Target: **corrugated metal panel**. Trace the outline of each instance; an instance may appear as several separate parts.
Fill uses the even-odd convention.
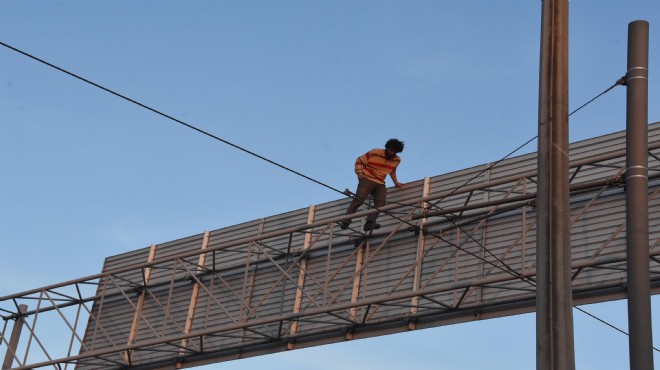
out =
[[[382,227],[368,241],[354,232],[330,225],[328,221],[343,215],[350,199],[338,200],[209,232],[207,245],[204,233],[155,246],[155,263],[147,266],[150,248],[110,257],[105,261],[104,272],[126,269],[103,277],[97,294],[104,298],[95,301],[85,335],[87,352],[136,343],[129,356],[113,355],[113,360],[139,365],[184,361],[183,365],[205,363],[208,359],[249,355],[358,337],[475,319],[480,315],[502,315],[533,309],[534,283],[519,277],[535,269],[535,207],[522,204],[497,214],[505,205],[485,208],[494,215],[472,219],[480,210],[467,210],[429,217],[422,237],[412,227],[421,224],[424,180],[408,183],[405,189],[389,189],[388,207],[400,206],[379,216]],[[529,154],[505,160],[493,167],[487,164],[430,178],[431,211],[439,211],[535,193],[536,154]],[[571,197],[572,260],[577,264],[625,252],[625,194],[622,187],[614,186],[599,192],[598,186]],[[616,133],[570,145],[573,164],[624,150],[624,133]],[[617,286],[625,279],[625,271],[588,267],[575,271],[574,289],[588,295],[589,290]],[[574,185],[620,175],[626,159],[619,157],[572,169]],[[655,249],[660,237],[660,180],[650,182],[650,230]],[[649,142],[660,142],[660,123],[650,126]],[[453,192],[462,186],[475,187],[473,192]],[[361,229],[363,218],[355,218],[352,227]],[[650,156],[650,166],[660,168],[660,163]],[[302,230],[309,221],[316,224],[312,229]],[[150,276],[145,290],[143,284],[147,270]],[[80,362],[78,368],[95,368]]]

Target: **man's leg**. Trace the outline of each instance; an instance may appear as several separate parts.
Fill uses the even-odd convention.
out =
[[[378,184],[378,186],[373,189],[372,194],[374,201],[374,208],[380,209],[385,206],[386,202],[387,190],[384,184]],[[375,222],[380,212],[376,212],[367,216],[367,220],[365,226],[365,230],[372,229],[376,229],[381,226]]]
[[[356,195],[353,199],[348,208],[346,212],[346,215],[352,214],[356,212],[361,205],[367,201],[368,197],[376,185],[380,185],[366,179],[361,179],[358,184]],[[348,220],[341,223],[341,227],[344,229],[348,227],[351,221]]]

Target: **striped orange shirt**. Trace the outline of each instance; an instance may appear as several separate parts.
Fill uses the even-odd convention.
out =
[[[388,160],[385,156],[385,149],[373,149],[357,158],[355,165],[356,174],[362,174],[369,180],[377,183],[384,184],[386,176],[395,171],[401,160],[399,156],[395,156],[394,158]]]

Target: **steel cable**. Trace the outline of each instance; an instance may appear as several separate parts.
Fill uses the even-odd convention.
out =
[[[507,159],[527,145],[538,138],[538,134],[500,159],[493,163],[488,167],[456,188],[451,192],[445,196],[435,202],[430,206],[434,207],[443,200],[450,196],[454,194],[462,188],[466,186],[473,181],[478,178],[486,172],[489,171],[503,161]],[[625,76],[619,79],[611,86],[593,98],[582,105],[578,108],[569,113],[568,117],[569,117],[594,101],[617,86],[625,84]]]
[[[170,120],[232,147],[278,167],[336,192],[351,198],[357,198],[357,196],[352,194],[348,194],[332,186],[315,179],[247,149],[197,127],[176,118],[157,109],[151,107],[134,99],[128,97],[113,90],[44,60],[26,52],[0,41],[0,45],[57,70],[118,97]],[[516,272],[495,256],[493,256],[498,262],[507,267],[506,269],[499,266],[440,237],[436,235],[441,240],[493,266],[509,273],[514,273]],[[405,223],[414,228],[420,228],[414,224],[386,211],[382,211],[378,208],[372,207],[386,214],[393,218]],[[365,198],[360,200],[365,203]],[[516,277],[520,277],[519,273]]]
[[[291,168],[281,164],[245,148],[165,113],[94,82],[5,43],[0,40],[0,45],[57,70],[143,108],[193,130],[264,161],[315,183],[340,194],[353,198],[358,198],[354,195],[348,195],[339,189],[315,179]],[[506,269],[444,239],[438,235],[431,233],[431,235],[462,251],[507,273],[511,274],[515,277],[534,286],[534,282],[522,276],[499,259],[467,232],[462,231],[466,234],[500,263],[506,267]],[[488,171],[520,150],[539,136],[535,136],[499,160],[495,162],[475,176],[453,190],[447,195],[431,204],[431,208],[443,209],[436,205],[458,191]],[[621,78],[613,85],[569,114],[569,117],[617,86],[625,84],[624,78]],[[604,321],[576,306],[572,307],[603,323],[627,335],[629,334]],[[419,226],[385,211],[380,211],[423,232]],[[655,346],[653,349],[660,352]]]

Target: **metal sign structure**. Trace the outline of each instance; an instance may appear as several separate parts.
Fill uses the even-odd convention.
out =
[[[89,369],[133,368],[138,369],[182,368],[329,343],[534,311],[535,307],[536,241],[536,153],[501,161],[495,166],[487,164],[410,183],[405,189],[391,191],[379,220],[383,226],[367,238],[357,231],[338,228],[349,200],[345,199],[208,232],[106,258],[102,273],[0,298],[1,328],[0,353],[5,353],[5,368],[18,369],[46,367]],[[572,286],[575,305],[624,298],[626,293],[625,132],[619,132],[570,145],[570,208]],[[660,293],[660,122],[649,126],[649,247],[652,294]],[[353,223],[359,229],[357,220],[372,210],[358,212]],[[22,328],[15,341],[10,334]]]

